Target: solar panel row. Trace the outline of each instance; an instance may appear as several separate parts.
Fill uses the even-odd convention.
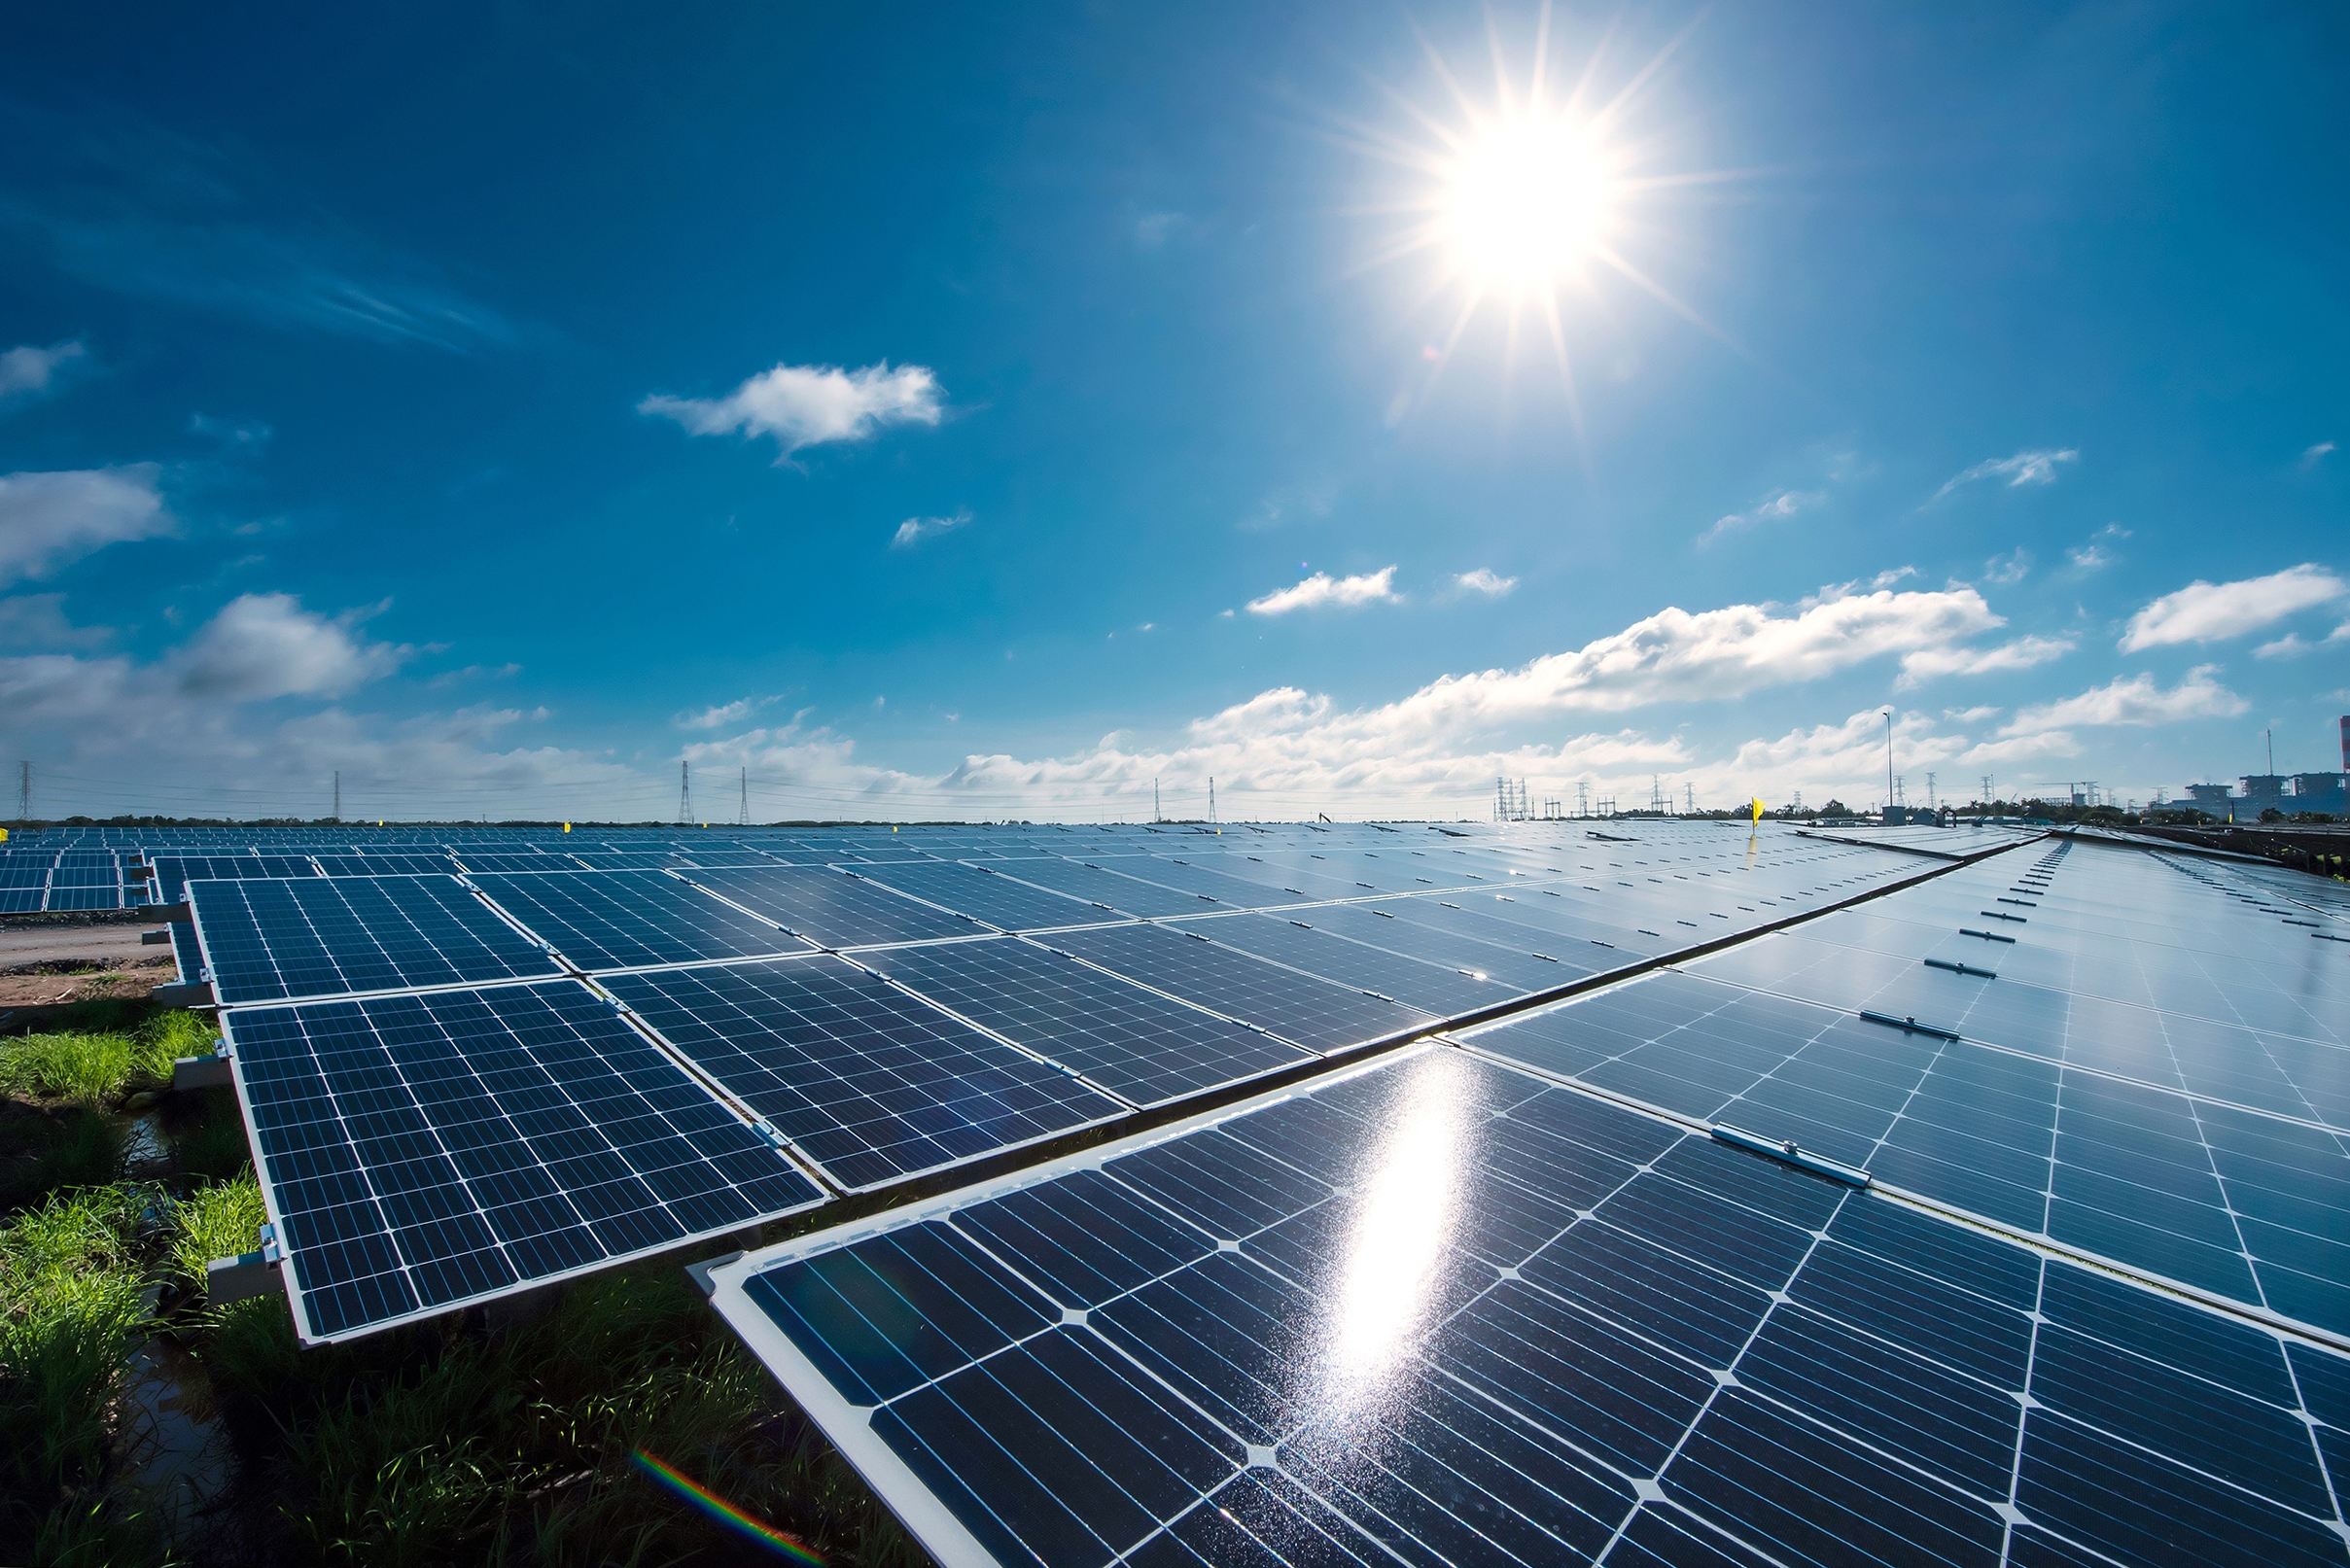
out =
[[[2340,1562],[2344,1536],[2328,1465],[2345,1453],[2332,1421],[2350,1421],[2350,1362],[2339,1355],[1726,1147],[1573,1091],[1439,1048],[1210,1123],[986,1185],[857,1237],[812,1237],[717,1271],[718,1306],[943,1562],[1709,1561]]]

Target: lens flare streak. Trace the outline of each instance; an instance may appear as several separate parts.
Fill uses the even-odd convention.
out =
[[[763,1545],[791,1561],[821,1568],[823,1557],[793,1538],[723,1500],[655,1456],[640,1448],[633,1457],[640,1470],[716,1520]]]

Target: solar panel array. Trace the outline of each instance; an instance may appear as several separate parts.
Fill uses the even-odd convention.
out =
[[[173,951],[218,993],[304,1339],[339,1339],[806,1210],[841,1195],[929,1194],[977,1161],[987,1179],[755,1251],[717,1272],[719,1307],[940,1561],[2340,1562],[2339,1465],[2350,1461],[2349,901],[2323,883],[2187,855],[1983,830],[1819,830],[1644,821],[1480,828],[968,829],[323,836],[75,840],[74,853],[147,861],[194,914]]]

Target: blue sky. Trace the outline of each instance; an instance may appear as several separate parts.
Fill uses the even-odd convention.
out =
[[[1763,7],[1553,11],[1545,110],[1592,149],[1596,226],[1503,284],[1460,226],[1461,172],[1530,99],[1540,11],[1446,7],[475,10],[33,17],[0,59],[0,728],[36,772],[39,811],[324,815],[339,768],[347,816],[668,817],[686,757],[704,815],[730,819],[748,767],[754,817],[1126,818],[1199,811],[1211,774],[1226,816],[1484,816],[1497,771],[1543,798],[1827,799],[1882,797],[1884,708],[1911,799],[2098,781],[2119,799],[2260,769],[2267,727],[2283,771],[2333,767],[2350,627],[2344,278],[2350,24],[2336,9]]]

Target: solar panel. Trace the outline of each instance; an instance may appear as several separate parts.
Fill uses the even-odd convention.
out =
[[[2283,1342],[2214,1313],[1737,1152],[1582,1096],[1435,1051],[1140,1147],[999,1182],[880,1228],[794,1240],[716,1271],[718,1307],[941,1562],[1262,1561],[1967,1562],[2142,1561],[2339,1562],[2341,1528]],[[2299,1390],[2344,1375],[2343,1358],[2293,1342]]]
[[[777,1128],[838,1186],[859,1191],[1001,1151],[1124,1113],[1126,1107],[1032,1056],[978,1031],[841,958],[819,957],[607,977],[599,983],[746,1105]]]
[[[322,874],[328,877],[378,877],[423,875],[447,875],[457,868],[455,862],[449,855],[438,854],[380,854],[362,855],[318,855],[313,857]]]
[[[192,914],[218,1000],[224,1005],[557,975],[563,970],[539,944],[499,918],[452,876],[380,878],[333,877],[283,881],[199,881],[187,884]]]
[[[1006,931],[1034,930],[1101,923],[1119,918],[1089,904],[1014,880],[1011,876],[951,862],[911,862],[877,867],[861,875],[873,881]]]
[[[1521,993],[1490,975],[1482,979],[1462,970],[1418,959],[1337,935],[1293,916],[1320,916],[1319,909],[1293,912],[1208,917],[1185,924],[1215,942],[1358,990],[1378,993],[1438,1016],[1457,1016],[1501,1003]],[[1558,978],[1573,978],[1572,970]]]
[[[2207,1098],[2118,1072],[2114,1056],[2086,1068],[1958,1036],[1933,1014],[1886,1013],[1869,1017],[1698,978],[1711,964],[1609,990],[1467,1036],[1475,1047],[1686,1115],[1797,1142],[1897,1186],[2039,1237],[2336,1333],[2350,1331],[2350,1151],[2341,1132],[2310,1119]],[[2142,1064],[2150,1053],[2168,1062],[2167,1015],[2148,1012],[2115,1048]]]
[[[550,855],[536,851],[504,853],[468,846],[457,846],[454,856],[466,872],[473,873],[523,873],[572,869],[571,857]]]
[[[1004,866],[1001,873],[1117,913],[1146,918],[1199,913],[1209,907],[1197,895],[1139,880],[1103,867],[1074,860],[1024,858]]]
[[[167,906],[185,901],[185,883],[193,880],[309,878],[319,874],[308,856],[237,854],[198,855],[164,855],[154,857],[158,902]]]
[[[512,917],[583,970],[593,971],[725,958],[773,956],[807,951],[807,944],[663,872],[617,871],[478,874],[473,881]]]
[[[297,1324],[305,1342],[342,1338],[792,1212],[821,1201],[821,1193],[780,1151],[720,1105],[577,981],[228,1011],[222,1015],[275,1234],[286,1254]]]
[[[872,951],[859,960],[979,1026],[1017,1043],[1138,1106],[1153,1106],[1315,1060],[1312,1053],[1025,941],[995,939]]]
[[[972,934],[975,928],[969,920],[925,905],[865,879],[823,867],[779,867],[751,869],[723,868],[690,871],[691,881],[822,947],[839,949]]]
[[[1428,923],[1415,907],[1421,900],[1392,899],[1371,904],[1329,907],[1305,914],[1316,927],[1450,969],[1492,978],[1520,993],[1545,990],[1573,981],[1603,966],[1591,958],[1622,961],[1620,955],[1582,944],[1563,955],[1538,953],[1532,933],[1515,933],[1523,944],[1515,950],[1444,928],[1441,920],[1454,913],[1429,905],[1439,923]]]
[[[192,921],[171,922],[167,926],[179,983],[192,984],[207,978],[201,948]]]
[[[1156,925],[1127,925],[1056,933],[1049,944],[1145,985],[1266,1029],[1310,1050],[1328,1053],[1425,1027],[1435,1019],[1417,1009],[1270,964],[1181,930]]]

